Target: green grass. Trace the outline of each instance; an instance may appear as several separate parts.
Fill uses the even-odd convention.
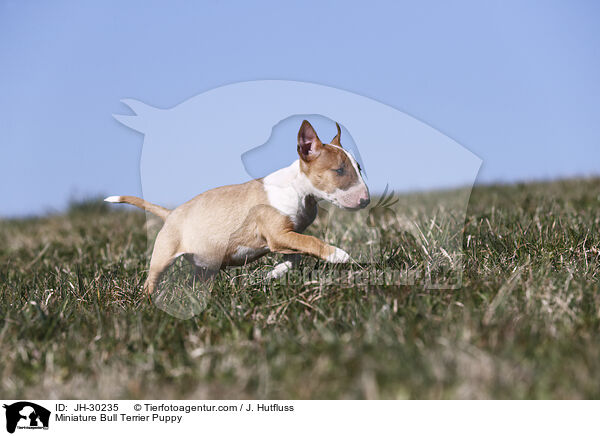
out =
[[[425,289],[421,277],[407,285],[346,285],[330,280],[284,283],[245,280],[261,276],[273,258],[219,276],[203,312],[185,321],[169,316],[144,299],[141,289],[149,256],[144,214],[132,209],[112,209],[98,202],[75,204],[67,214],[0,222],[0,396],[6,398],[285,398],[290,399],[379,398],[600,398],[600,178],[547,183],[475,188],[469,204],[461,253],[449,253],[464,263],[461,289]],[[321,219],[310,232],[334,241],[355,256],[366,253],[372,263],[348,267],[355,273],[393,267],[435,275],[444,260],[433,251],[432,229],[445,227],[443,221],[422,222],[423,239],[384,227],[383,243],[374,249],[361,240],[375,229],[365,225],[365,216],[345,214],[343,220],[326,227]],[[341,268],[307,259],[302,268],[323,273],[341,272]]]

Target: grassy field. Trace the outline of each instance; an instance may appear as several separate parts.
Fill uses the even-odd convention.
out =
[[[421,398],[600,398],[600,178],[547,183],[475,188],[469,204],[462,243],[464,271],[460,290],[427,290],[421,284],[345,286],[327,280],[287,284],[260,282],[240,284],[239,277],[253,277],[274,259],[219,276],[203,312],[185,321],[165,314],[143,297],[141,290],[149,257],[144,214],[136,210],[112,209],[99,202],[74,204],[67,214],[0,222],[0,398],[267,398],[294,399]],[[414,237],[387,232],[385,243],[371,265],[350,267],[376,270],[384,266],[418,268],[431,261]],[[354,255],[366,247],[349,233],[340,245]],[[338,271],[340,267],[307,260],[302,267],[322,271]],[[343,227],[359,233],[365,221],[349,217]],[[310,232],[322,235],[324,225],[317,222]]]

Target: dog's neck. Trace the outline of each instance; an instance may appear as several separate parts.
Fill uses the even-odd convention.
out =
[[[287,195],[292,194],[299,200],[305,200],[307,197],[316,195],[315,189],[308,178],[300,169],[299,160],[296,160],[290,165],[274,172],[265,177],[263,181],[266,189],[284,189]]]

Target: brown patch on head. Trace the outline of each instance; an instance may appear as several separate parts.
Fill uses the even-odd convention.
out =
[[[341,145],[340,139],[341,133],[340,127],[336,122],[337,134],[330,144],[323,144],[318,137],[314,129],[308,121],[304,120],[300,128],[298,135],[298,151],[300,158],[300,170],[305,173],[315,188],[326,193],[331,193],[338,189],[344,191],[360,182],[360,176],[354,167],[352,162],[344,150],[340,149]]]
[[[338,148],[325,144],[322,148],[321,152],[317,159],[308,164],[301,167],[310,180],[314,187],[324,192],[331,193],[337,189],[346,190],[355,185],[359,182],[359,176],[354,168],[352,163],[344,151]]]

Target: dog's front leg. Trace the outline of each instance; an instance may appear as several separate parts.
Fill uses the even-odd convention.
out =
[[[328,262],[337,263],[344,263],[350,261],[350,256],[343,250],[334,246],[327,244],[315,237],[301,234],[291,231],[284,231],[267,238],[269,249],[274,252],[289,253],[302,253],[317,257]]]
[[[265,238],[270,251],[286,254],[307,254],[332,263],[344,263],[350,261],[350,256],[343,250],[334,246],[327,244],[314,236],[306,235],[293,231],[293,224],[289,218],[273,208],[268,206],[262,206],[257,209],[257,226],[260,233]]]

